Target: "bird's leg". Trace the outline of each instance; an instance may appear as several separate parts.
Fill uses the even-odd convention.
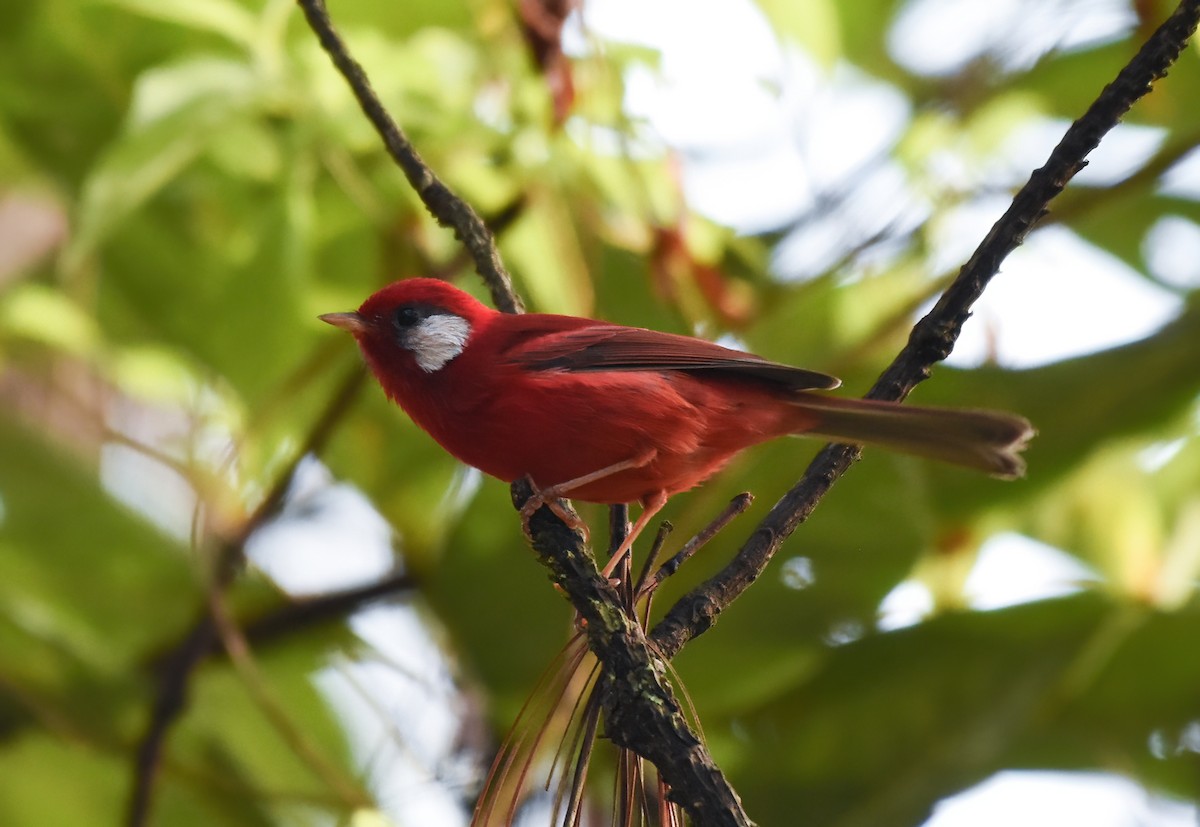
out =
[[[556,502],[559,498],[568,497],[572,491],[591,483],[623,471],[642,467],[653,461],[657,454],[656,449],[651,449],[632,459],[619,462],[598,470],[564,482],[541,488],[531,479],[535,493],[523,506],[520,513],[524,532],[529,535],[529,521],[533,514],[543,506],[549,507],[556,516],[572,529],[583,529],[586,541],[589,537],[588,527],[577,516],[569,514]]]
[[[526,475],[525,479],[529,481],[533,491],[532,495],[521,508],[520,515],[523,530],[526,535],[530,535],[530,519],[535,512],[544,506],[550,509],[553,514],[571,530],[580,530],[586,543],[590,540],[590,529],[577,515],[563,507],[558,500],[562,495],[558,492],[560,486],[550,486],[542,489],[531,476]]]
[[[643,501],[643,510],[627,536],[614,553],[603,569],[602,574],[605,578],[609,578],[631,548],[636,539],[649,523],[654,516],[664,507],[668,498],[666,492],[660,491],[653,494]]]

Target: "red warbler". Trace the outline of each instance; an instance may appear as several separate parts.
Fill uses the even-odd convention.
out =
[[[836,442],[874,445],[977,469],[1005,479],[1022,475],[1025,466],[1018,453],[1034,432],[1024,417],[995,411],[905,406],[885,402],[831,397],[814,392],[837,388],[840,380],[825,374],[781,364],[695,338],[564,315],[499,313],[449,283],[426,277],[395,282],[369,297],[356,312],[325,314],[320,319],[353,333],[372,372],[390,398],[454,457],[508,483],[528,474],[541,494],[525,509],[524,516],[560,496],[601,504],[640,503],[643,509],[625,544],[609,563],[606,574],[670,496],[703,483],[747,447],[785,435],[802,434]]]

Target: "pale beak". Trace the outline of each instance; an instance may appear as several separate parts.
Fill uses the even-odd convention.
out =
[[[364,333],[367,329],[367,323],[366,319],[356,312],[341,312],[324,314],[317,316],[320,320],[354,334]]]

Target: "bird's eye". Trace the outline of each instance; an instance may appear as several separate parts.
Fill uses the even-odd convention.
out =
[[[401,328],[405,328],[413,326],[421,320],[421,312],[415,307],[410,305],[398,308],[395,312],[394,319],[397,326]]]

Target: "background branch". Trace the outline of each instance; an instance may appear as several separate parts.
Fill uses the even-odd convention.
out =
[[[134,776],[125,822],[130,827],[140,827],[148,823],[154,789],[168,732],[186,707],[188,688],[196,668],[218,645],[218,630],[211,610],[206,606],[188,633],[162,660],[159,681],[149,721],[135,751]],[[298,465],[306,456],[320,452],[362,387],[367,372],[360,365],[346,376],[312,427],[287,468],[242,526],[236,536],[220,544],[217,550],[210,590],[216,599],[228,589],[244,559],[245,545],[250,536],[276,513],[282,505]]]
[[[307,598],[291,599],[267,611],[237,620],[238,626],[247,641],[258,651],[312,630],[343,621],[359,610],[376,601],[410,593],[420,588],[420,581],[409,572],[399,572],[381,580],[344,590]],[[159,674],[169,671],[169,661],[177,647],[153,654],[144,659],[145,668]],[[222,653],[223,648],[214,638],[206,656],[216,656]]]

